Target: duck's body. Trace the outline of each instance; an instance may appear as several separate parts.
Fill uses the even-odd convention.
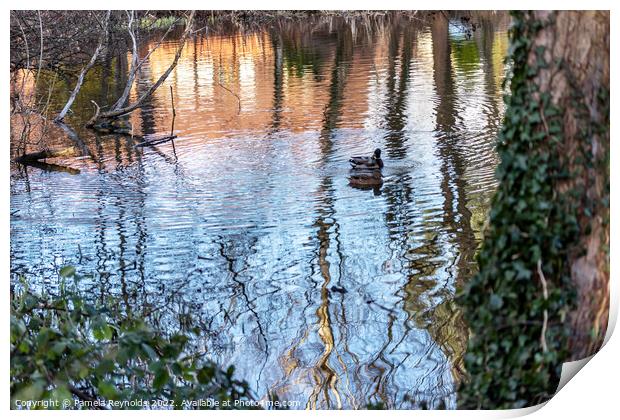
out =
[[[359,163],[351,162],[351,168],[354,170],[379,170],[383,168],[383,163],[381,159],[377,160],[372,160],[367,162],[363,162]]]
[[[352,169],[357,170],[378,170],[382,169],[384,165],[382,160],[380,156],[381,154],[381,150],[377,148],[372,156],[355,156],[350,158],[349,161],[351,163]]]

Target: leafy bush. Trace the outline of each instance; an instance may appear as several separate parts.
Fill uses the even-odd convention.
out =
[[[189,334],[164,332],[129,313],[121,313],[119,302],[112,298],[104,303],[90,300],[77,290],[78,277],[73,267],[64,267],[60,273],[63,280],[57,296],[35,293],[24,279],[14,286],[11,295],[10,335],[11,339],[11,408],[170,408],[183,409],[206,408],[236,408],[235,401],[252,401],[247,384],[233,379],[233,367],[223,370],[189,346],[191,334],[200,335],[198,328]]]

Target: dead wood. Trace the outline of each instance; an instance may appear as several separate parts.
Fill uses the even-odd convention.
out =
[[[45,159],[63,157],[77,157],[79,154],[79,150],[73,146],[68,148],[60,149],[45,149],[35,152],[30,153],[26,153],[22,155],[15,159],[16,162],[21,163],[25,163],[36,162]]]

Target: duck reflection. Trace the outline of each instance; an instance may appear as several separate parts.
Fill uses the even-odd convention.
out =
[[[382,186],[383,182],[382,181],[376,185],[361,185],[354,180],[353,178],[355,178],[359,176],[357,175],[352,175],[349,184],[351,187],[357,190],[364,191],[372,191],[374,196],[379,197],[377,196],[381,196],[382,192]],[[375,175],[380,178],[380,173],[379,175]]]

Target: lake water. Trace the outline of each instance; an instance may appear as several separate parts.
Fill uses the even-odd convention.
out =
[[[507,40],[507,16],[488,13],[473,16],[479,26],[470,39],[457,16],[449,22],[442,16],[425,21],[397,18],[364,20],[316,19],[307,22],[281,21],[269,26],[220,34],[199,32],[185,47],[179,64],[145,107],[128,118],[135,134],[150,138],[167,135],[172,128],[171,86],[175,101],[174,142],[141,149],[131,136],[97,134],[81,127],[92,114],[91,98],[101,105],[112,103],[122,90],[130,57],[109,57],[108,64],[93,71],[67,122],[76,132],[55,129],[43,140],[51,145],[78,146],[85,156],[55,160],[56,166],[26,167],[11,163],[11,277],[25,274],[38,288],[52,290],[58,286],[58,269],[73,264],[80,273],[95,276],[80,285],[97,296],[120,295],[128,307],[149,312],[159,321],[176,328],[189,313],[205,330],[198,343],[216,363],[236,366],[236,377],[246,380],[258,398],[274,392],[281,400],[300,401],[300,408],[358,408],[382,402],[386,408],[456,408],[456,385],[463,375],[462,362],[468,330],[453,299],[457,286],[470,278],[475,269],[474,257],[495,185],[494,172],[498,162],[494,147],[503,114],[502,87]],[[348,156],[369,153],[381,147],[385,163],[383,187],[372,190],[350,187]],[[134,99],[167,68],[176,50],[177,41],[167,41],[153,53],[131,94]],[[61,108],[72,85],[49,75],[40,79],[36,92],[43,97],[50,91],[50,111]]]

